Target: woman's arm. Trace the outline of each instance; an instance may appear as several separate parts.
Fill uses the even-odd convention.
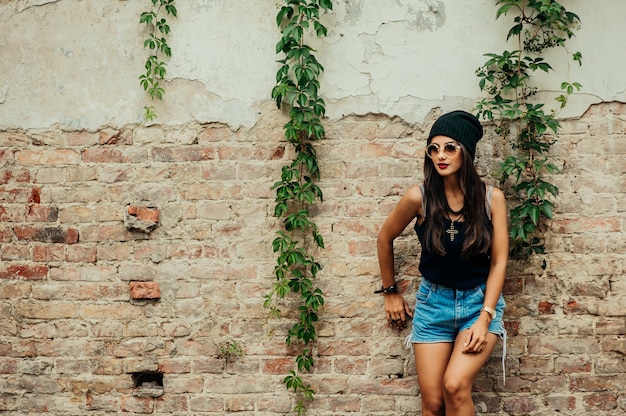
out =
[[[491,252],[491,263],[490,270],[487,281],[484,306],[495,309],[497,303],[502,291],[504,285],[509,251],[509,236],[507,224],[507,216],[505,198],[503,193],[500,189],[494,188],[493,190],[491,210],[493,229]],[[482,315],[488,315],[485,311]]]
[[[394,269],[394,255],[393,242],[415,218],[421,216],[422,195],[418,186],[412,186],[404,195],[391,212],[381,227],[378,235],[377,244],[377,251],[383,286],[385,288],[395,284]],[[410,309],[403,297],[399,294],[386,293],[384,298],[386,317],[389,322],[400,319],[404,325],[407,315],[412,316]]]

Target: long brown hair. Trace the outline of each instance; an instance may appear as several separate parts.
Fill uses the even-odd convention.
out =
[[[488,252],[491,245],[491,225],[486,212],[485,200],[486,188],[474,166],[472,158],[466,149],[461,143],[463,162],[458,174],[460,185],[464,198],[465,237],[462,249],[462,257],[467,258]],[[425,155],[424,166],[424,183],[427,212],[423,214],[426,218],[425,229],[425,248],[429,251],[439,255],[445,255],[445,250],[443,244],[444,225],[443,220],[448,210],[448,206],[445,194],[443,180],[434,167],[434,163],[429,157]]]

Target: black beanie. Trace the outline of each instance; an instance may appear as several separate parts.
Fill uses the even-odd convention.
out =
[[[429,134],[427,143],[429,143],[433,137],[440,135],[449,137],[464,145],[470,154],[473,161],[477,142],[483,137],[483,130],[482,126],[477,118],[468,112],[458,110],[443,115],[438,119],[434,123]]]

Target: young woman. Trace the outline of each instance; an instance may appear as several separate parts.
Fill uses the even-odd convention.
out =
[[[455,111],[444,115],[435,122],[428,137],[426,155],[424,161],[424,182],[409,189],[397,204],[381,227],[378,237],[378,256],[382,279],[382,288],[386,317],[389,323],[404,329],[407,318],[412,317],[412,332],[410,336],[414,351],[417,375],[422,401],[422,416],[470,416],[475,414],[471,393],[474,380],[496,345],[498,337],[505,339],[506,335],[502,319],[505,304],[501,294],[504,282],[509,249],[505,197],[500,189],[485,186],[473,165],[476,144],[483,134],[482,126],[476,117],[464,111]],[[419,269],[422,275],[421,283],[416,295],[416,306],[413,314],[404,298],[398,292],[394,275],[394,259],[393,242],[414,219],[416,232],[422,248]]]

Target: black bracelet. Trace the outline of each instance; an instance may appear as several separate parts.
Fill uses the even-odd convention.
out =
[[[398,293],[398,289],[396,283],[395,283],[390,286],[385,288],[386,287],[382,287],[382,288],[373,292],[376,294],[381,293],[385,294],[389,293],[396,294]]]

